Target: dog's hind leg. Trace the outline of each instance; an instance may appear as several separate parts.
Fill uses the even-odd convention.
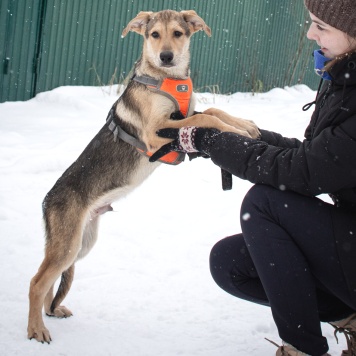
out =
[[[61,215],[56,208],[53,207],[49,209],[45,209],[45,215],[47,238],[45,257],[36,275],[32,278],[30,286],[29,297],[30,306],[29,310],[28,333],[28,338],[35,338],[37,341],[50,343],[51,339],[50,335],[44,324],[42,316],[42,310],[45,300],[47,308],[50,300],[53,294],[53,285],[63,272],[67,271],[68,282],[73,276],[74,268],[71,267],[75,262],[81,248],[83,229],[86,213],[78,209],[74,210],[78,213],[73,215],[72,209],[66,209]],[[70,282],[63,287],[62,297],[63,299],[70,287]],[[55,300],[61,302],[61,296]],[[66,224],[62,223],[66,220]],[[66,310],[62,308],[62,311]]]
[[[74,278],[75,264],[73,263],[68,269],[63,272],[61,276],[61,280],[57,291],[55,297],[53,292],[54,290],[54,285],[52,285],[46,296],[44,301],[44,305],[45,313],[49,316],[53,316],[61,318],[72,316],[72,312],[64,306],[59,304],[64,300],[70,289]],[[101,211],[100,214],[91,214],[92,218],[89,219],[84,229],[81,248],[78,253],[77,259],[83,258],[87,255],[94,245],[97,239],[98,229],[99,215],[103,214]],[[105,211],[109,211],[113,209],[111,208],[105,208]]]
[[[71,267],[63,266],[58,266],[57,261],[53,260],[53,257],[46,256],[39,269],[38,273],[32,278],[30,286],[29,297],[30,307],[29,311],[28,332],[28,338],[30,339],[35,338],[37,341],[50,343],[51,339],[49,332],[44,324],[42,316],[42,309],[46,299],[46,310],[48,307],[49,301],[53,294],[53,286],[55,282],[60,276],[62,272],[62,269],[67,270],[71,270]],[[62,306],[59,310],[68,314],[65,316],[70,316],[72,313]],[[71,266],[74,262],[72,260],[70,265]],[[68,292],[68,285],[67,287],[66,293]],[[60,312],[57,309],[57,314]],[[63,298],[65,294],[62,294]],[[56,315],[53,312],[52,315]]]
[[[45,313],[49,316],[53,316],[61,318],[72,316],[72,312],[67,308],[65,306],[61,306],[60,303],[64,300],[70,289],[73,281],[74,277],[75,264],[73,263],[68,269],[63,272],[61,276],[61,280],[57,291],[55,297],[53,292],[54,290],[54,285],[52,285],[46,296],[44,301],[44,305]],[[81,248],[78,253],[77,259],[85,257],[89,252],[94,245],[97,239],[98,227],[99,216],[95,216],[89,220],[84,229]]]
[[[45,313],[49,316],[54,316],[60,318],[64,318],[72,316],[72,312],[64,306],[59,305],[65,298],[69,291],[73,281],[75,265],[73,263],[69,268],[62,273],[61,278],[60,284],[55,297],[53,297],[53,291],[54,285],[52,285],[44,300],[44,305]]]
[[[35,338],[37,341],[50,343],[51,339],[50,334],[44,324],[42,317],[42,309],[45,297],[48,292],[52,287],[57,278],[60,276],[61,272],[55,264],[46,256],[40,267],[37,274],[32,279],[30,285],[29,300],[30,304],[28,328],[28,338],[30,339]]]

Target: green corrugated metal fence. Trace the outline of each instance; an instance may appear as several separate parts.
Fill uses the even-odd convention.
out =
[[[156,11],[169,8],[175,10],[195,9],[212,29],[213,35],[211,39],[201,32],[193,35],[191,49],[191,72],[196,89],[218,91],[222,93],[241,91],[266,91],[274,87],[304,83],[314,88],[317,80],[312,72],[312,45],[305,36],[308,27],[306,11],[301,0],[149,0],[131,0],[127,1],[117,0],[1,0],[0,11],[0,58],[3,67],[0,73],[0,102],[11,100],[26,100],[40,92],[64,85],[97,85],[121,82],[127,75],[141,53],[142,37],[131,32],[122,40],[121,33],[126,24],[141,10]]]
[[[0,5],[0,59],[2,63],[0,74],[0,102],[7,100],[18,100],[27,99],[31,97],[34,90],[35,76],[35,62],[37,46],[37,39],[39,38],[40,8],[41,0],[20,1],[14,0],[1,0]]]

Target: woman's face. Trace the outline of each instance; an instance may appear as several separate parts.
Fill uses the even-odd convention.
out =
[[[312,21],[312,23],[307,33],[307,38],[315,41],[320,46],[322,51],[326,57],[332,59],[337,56],[356,49],[356,39],[349,36],[343,32],[329,25],[322,21],[311,13],[309,13]]]

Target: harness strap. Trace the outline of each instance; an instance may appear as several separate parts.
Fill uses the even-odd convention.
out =
[[[131,145],[136,148],[138,152],[147,157],[151,157],[153,153],[149,151],[144,143],[133,136],[129,134],[124,130],[122,129],[115,118],[119,119],[116,113],[116,109],[117,101],[111,109],[106,120],[109,130],[113,133],[114,137],[114,142],[116,142],[118,138]],[[174,152],[174,151],[167,154],[159,159],[160,162],[173,165],[177,165],[183,162],[185,158],[185,154],[182,152]]]
[[[154,78],[147,76],[138,76],[134,75],[131,79],[142,84],[155,87],[158,88],[161,86],[159,84],[163,81],[160,81]]]
[[[141,150],[146,150],[146,148],[145,144],[137,139],[133,136],[130,135],[114,122],[114,120],[111,120],[109,124],[109,130],[113,132],[114,138],[114,142],[116,142],[118,137],[127,143]]]

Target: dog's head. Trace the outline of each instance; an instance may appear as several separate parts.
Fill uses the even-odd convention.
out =
[[[124,38],[130,30],[140,34],[144,37],[143,60],[148,62],[154,68],[160,69],[171,75],[182,73],[182,70],[187,70],[189,63],[189,49],[190,37],[196,32],[202,30],[210,37],[211,31],[202,18],[198,16],[196,12],[192,10],[178,12],[170,10],[166,10],[155,13],[151,12],[141,12],[133,19],[128,24],[121,34]]]

